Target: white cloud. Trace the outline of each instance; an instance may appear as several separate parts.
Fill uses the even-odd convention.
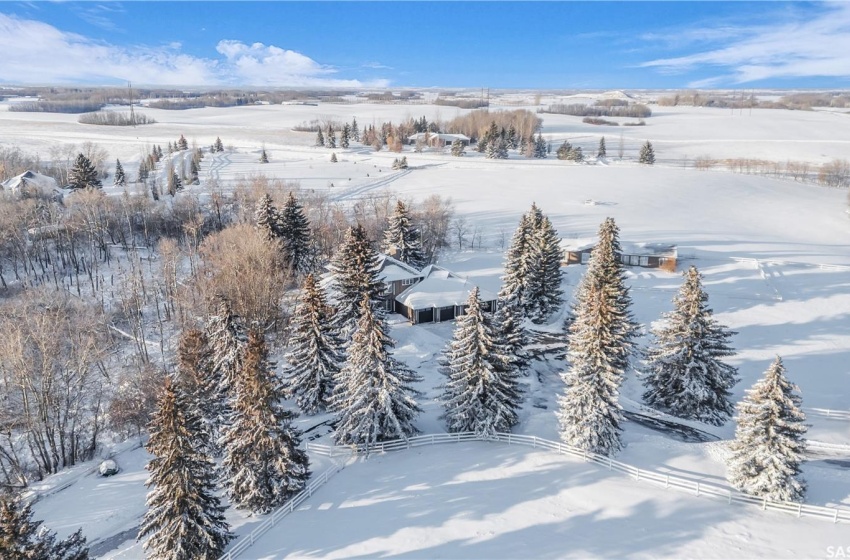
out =
[[[640,66],[654,68],[664,73],[683,73],[699,69],[712,68],[721,70],[721,74],[704,78],[689,84],[693,87],[717,86],[723,83],[738,84],[773,78],[831,77],[850,78],[850,3],[828,3],[817,13],[802,17],[796,12],[790,20],[768,25],[759,25],[744,27],[726,27],[715,30],[685,30],[678,34],[681,41],[691,37],[706,40],[726,38],[724,46],[700,51],[689,55],[648,61]],[[658,35],[649,35],[645,39],[659,39]]]
[[[202,58],[183,53],[179,42],[161,46],[118,46],[60,30],[46,23],[0,14],[0,82],[30,84],[82,83],[103,85],[120,83],[130,80],[139,85],[234,86],[358,87],[387,85],[387,80],[378,80],[365,84],[357,80],[334,77],[336,70],[297,52],[259,43],[248,45],[239,41],[223,40],[215,48],[222,58]]]

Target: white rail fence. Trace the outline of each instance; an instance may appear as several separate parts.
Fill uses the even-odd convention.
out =
[[[282,519],[295,510],[299,505],[310,497],[321,486],[337,473],[345,468],[345,464],[340,464],[326,470],[319,476],[314,478],[302,491],[276,510],[249,534],[240,537],[230,549],[222,556],[220,560],[235,560],[249,548],[264,534],[272,528]],[[341,456],[344,452],[338,452],[336,456]]]
[[[844,410],[834,410],[818,408],[810,408],[804,407],[803,412],[809,417],[815,417],[824,418],[832,420],[850,421],[850,411]]]
[[[343,453],[370,454],[411,448],[428,445],[469,441],[495,441],[550,450],[560,454],[575,457],[633,477],[637,480],[656,483],[667,488],[673,488],[691,492],[695,495],[719,498],[729,503],[743,503],[759,506],[762,510],[784,512],[800,517],[805,516],[821,518],[835,522],[842,521],[850,522],[850,510],[837,508],[808,505],[802,503],[773,501],[744,494],[734,490],[709,483],[681,478],[650,470],[638,468],[604,456],[580,450],[560,442],[556,442],[532,436],[504,433],[499,433],[492,437],[482,437],[472,433],[460,433],[458,434],[438,434],[417,436],[408,439],[380,443],[370,446],[339,447],[310,443],[307,448],[313,453],[330,456],[335,456]]]
[[[471,432],[421,435],[406,439],[383,442],[372,445],[338,446],[314,443],[307,443],[308,452],[333,458],[382,453],[438,444],[469,442],[500,442],[550,450],[560,454],[575,457],[630,476],[638,480],[692,493],[697,496],[718,498],[729,503],[743,503],[757,506],[766,511],[777,511],[801,517],[814,517],[835,522],[850,522],[850,510],[810,505],[793,502],[779,502],[747,495],[740,492],[708,483],[681,478],[650,470],[638,468],[595,453],[586,452],[562,443],[531,436],[506,433],[499,433],[490,437],[484,437]],[[265,533],[312,495],[314,491],[346,466],[341,464],[326,471],[312,481],[304,490],[278,509],[248,535],[241,537],[220,560],[235,560],[258,540]]]

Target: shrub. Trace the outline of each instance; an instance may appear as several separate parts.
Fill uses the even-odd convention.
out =
[[[595,117],[585,117],[581,122],[588,124],[598,125],[619,126],[619,123],[613,121],[609,121],[601,118]]]

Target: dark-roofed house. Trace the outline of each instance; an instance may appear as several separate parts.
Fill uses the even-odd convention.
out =
[[[395,297],[395,311],[407,317],[413,324],[448,321],[465,313],[470,292],[477,286],[465,278],[435,265],[430,265],[422,270],[423,280],[411,286]],[[495,312],[497,303],[497,295],[480,288],[480,296],[484,311]]]
[[[647,268],[664,268],[670,270],[675,269],[677,258],[677,246],[672,244],[654,243],[633,243],[621,242],[621,248],[620,261],[627,266],[635,266]],[[561,241],[561,247],[564,252],[563,265],[584,264],[588,262],[593,249],[598,241],[598,238],[582,238],[578,239],[566,239]]]

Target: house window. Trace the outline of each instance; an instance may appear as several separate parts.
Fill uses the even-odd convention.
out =
[[[405,286],[409,286],[414,284],[418,282],[418,278],[407,278],[402,280],[402,285]]]
[[[393,284],[389,282],[384,284],[384,293],[387,294],[393,294]]]
[[[647,256],[641,256],[640,259],[639,265],[643,267],[647,267],[649,264],[649,257]]]

